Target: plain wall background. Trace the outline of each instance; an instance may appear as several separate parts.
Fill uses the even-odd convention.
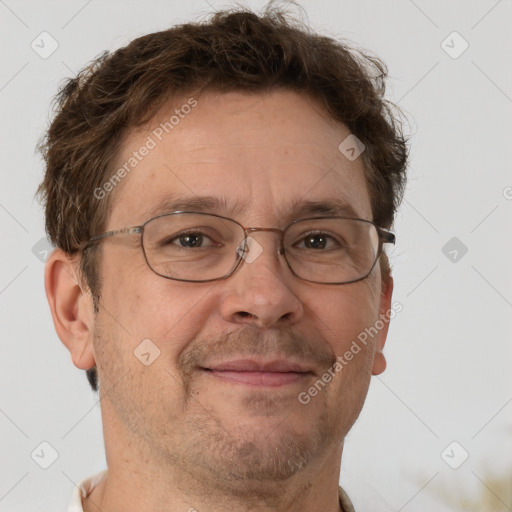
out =
[[[512,95],[511,36],[512,1],[428,1],[424,0],[362,1],[301,0],[311,26],[325,34],[346,39],[377,54],[388,64],[390,75],[388,97],[405,109],[411,120],[411,162],[407,192],[395,226],[397,245],[390,253],[395,281],[394,297],[404,308],[392,321],[385,351],[389,367],[382,376],[373,378],[364,410],[346,440],[340,480],[359,511],[443,512],[462,509],[456,498],[489,495],[501,510],[512,507],[512,286],[512,202],[511,141]],[[51,101],[62,78],[72,76],[103,50],[118,48],[134,38],[233,4],[214,0],[174,1],[38,1],[0,0],[0,32],[2,63],[0,70],[1,150],[0,224],[2,245],[0,273],[0,462],[0,511],[65,510],[75,483],[105,467],[100,409],[82,371],[76,369],[55,333],[43,289],[43,263],[37,254],[44,243],[43,211],[33,196],[44,171],[35,147],[48,122]],[[30,45],[45,30],[59,43],[56,51],[44,60]],[[45,441],[59,454],[49,469],[42,469],[30,455]],[[440,455],[453,440],[460,444],[447,452],[453,466],[465,449],[470,457],[457,469],[452,469]],[[491,478],[509,476],[508,492],[498,488]],[[259,10],[265,2],[239,2]],[[456,262],[444,254],[457,249]],[[467,253],[461,257],[460,244],[467,246]],[[455,236],[457,246],[444,246]],[[470,47],[458,57],[466,40]],[[47,461],[51,450],[42,446]]]

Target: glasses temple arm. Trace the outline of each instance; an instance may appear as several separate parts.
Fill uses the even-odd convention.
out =
[[[395,234],[385,229],[381,228],[379,228],[379,233],[380,237],[384,244],[385,243],[390,243],[395,244],[396,240],[396,238]]]
[[[82,250],[89,246],[91,244],[98,241],[111,237],[123,234],[137,234],[142,232],[143,226],[132,226],[116,230],[112,230],[92,237],[87,241],[82,244],[81,249]]]

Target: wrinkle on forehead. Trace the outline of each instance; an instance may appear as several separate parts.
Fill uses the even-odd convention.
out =
[[[359,212],[359,217],[371,220],[371,209],[362,159],[350,162],[338,151],[338,145],[350,132],[346,126],[331,119],[319,105],[309,99],[292,92],[279,91],[258,96],[239,93],[205,94],[198,98],[198,104],[150,153],[124,180],[115,192],[121,201],[132,203],[123,208],[128,212],[142,212],[164,200],[166,195],[209,195],[228,198],[232,203],[245,202],[259,209],[255,216],[263,216],[271,207],[275,214],[282,215],[282,210],[300,201],[331,199],[335,197],[346,202]],[[149,124],[128,134],[120,158],[121,162],[143,143],[153,125]],[[162,111],[154,121],[168,117],[169,113]]]

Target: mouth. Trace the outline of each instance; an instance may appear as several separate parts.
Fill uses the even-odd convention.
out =
[[[235,384],[264,387],[275,387],[289,385],[302,382],[305,379],[314,375],[313,371],[304,365],[290,361],[284,360],[278,360],[263,362],[250,359],[240,359],[210,365],[201,368],[205,373],[215,378]]]

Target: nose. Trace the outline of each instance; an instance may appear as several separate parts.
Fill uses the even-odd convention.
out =
[[[221,314],[225,321],[234,323],[247,324],[263,328],[282,327],[296,323],[302,318],[304,311],[302,303],[296,293],[301,285],[298,279],[292,273],[279,249],[278,238],[275,233],[267,232],[256,235],[252,233],[248,238],[248,249],[245,253],[237,271],[224,282],[225,287],[221,307]]]

